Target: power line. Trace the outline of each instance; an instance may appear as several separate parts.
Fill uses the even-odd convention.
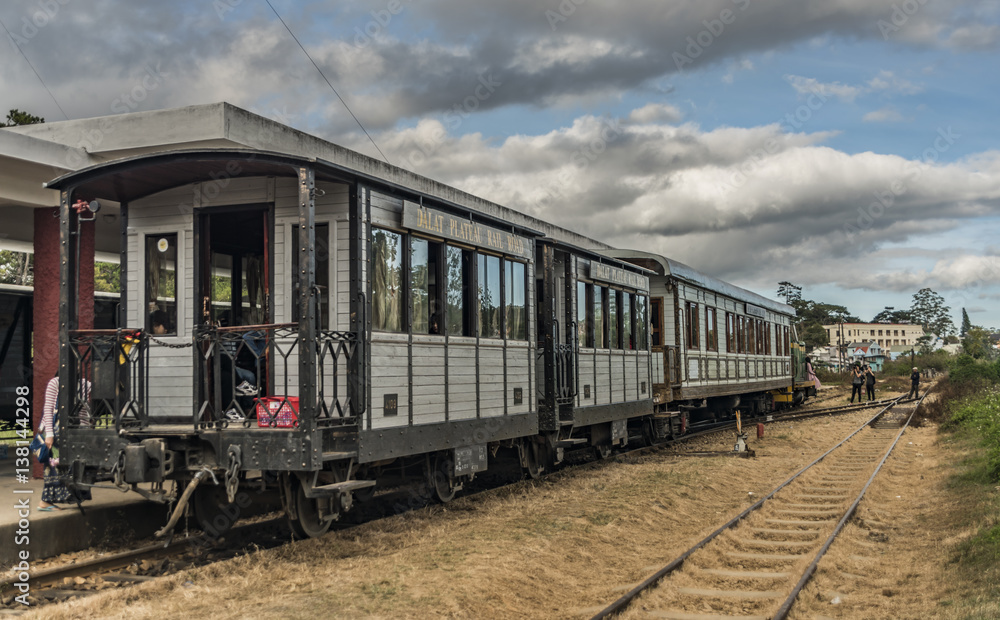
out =
[[[20,45],[18,45],[16,41],[1,19],[0,24],[13,44],[18,50],[40,82],[66,120],[70,120],[68,116],[61,107],[59,103],[40,76],[39,74],[24,52]]]
[[[275,9],[269,0],[265,1],[288,32],[319,73],[353,118],[381,156],[388,163],[390,163],[388,159],[377,145],[372,137],[367,131],[361,122],[348,105],[304,47]]]

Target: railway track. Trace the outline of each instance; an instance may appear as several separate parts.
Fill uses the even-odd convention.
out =
[[[903,401],[901,397],[887,405],[830,450],[776,487],[773,491],[710,534],[592,617],[596,620],[621,614],[641,597],[643,610],[652,617],[680,620],[705,620],[721,618],[785,619],[801,589],[807,584],[824,554],[852,515],[898,442],[921,401]]]
[[[92,594],[104,588],[143,582],[184,569],[234,557],[251,549],[272,548],[286,543],[290,538],[284,531],[284,517],[278,517],[233,528],[221,543],[199,533],[177,538],[166,544],[162,542],[69,564],[50,567],[34,572],[31,577],[32,591],[37,603],[44,604]],[[785,421],[853,411],[896,401],[889,400],[780,414],[748,420],[748,424],[764,421]],[[671,441],[628,451],[634,455],[684,442],[699,437],[735,428],[735,422],[727,421],[692,428],[689,433]],[[0,592],[5,598],[13,594],[9,580],[0,583]],[[358,524],[341,522],[335,524],[334,529],[345,530]],[[474,495],[493,489],[496,485],[487,485],[482,490],[464,495]],[[361,522],[372,520],[376,517],[363,518]],[[380,509],[376,508],[372,511],[378,515]]]

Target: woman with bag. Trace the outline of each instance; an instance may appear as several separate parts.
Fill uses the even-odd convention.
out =
[[[57,469],[58,459],[55,455],[54,446],[58,424],[58,416],[57,407],[59,387],[59,379],[57,375],[48,382],[46,387],[42,421],[38,431],[44,438],[45,449],[41,451],[39,462],[45,466],[42,496],[39,506],[39,511],[46,512],[62,510],[57,504],[67,502],[71,497],[70,491],[60,480]]]
[[[54,447],[59,429],[58,410],[59,378],[57,374],[46,385],[42,419],[36,441],[40,439],[44,440],[44,447],[36,452],[39,462],[45,466],[43,488],[39,511],[50,512],[61,510],[57,503],[65,503],[74,498],[71,492],[60,479],[58,471],[58,450]],[[90,381],[82,380],[84,402],[89,401],[90,389]],[[80,419],[82,424],[90,424],[89,406],[85,405]],[[89,489],[76,499],[90,499]]]

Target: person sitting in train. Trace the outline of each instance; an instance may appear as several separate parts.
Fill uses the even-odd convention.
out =
[[[150,323],[153,335],[165,335],[169,330],[169,318],[166,312],[160,309],[153,311],[150,315]]]

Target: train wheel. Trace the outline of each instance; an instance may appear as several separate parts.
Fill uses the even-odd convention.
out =
[[[302,484],[295,478],[291,476],[292,494],[292,499],[295,503],[295,515],[294,519],[289,513],[289,524],[294,535],[300,539],[321,537],[329,530],[332,520],[325,520],[320,517],[318,506],[318,501],[329,501],[324,499],[319,500],[307,498]]]
[[[453,472],[453,466],[452,461],[447,457],[439,454],[428,458],[428,486],[433,497],[441,503],[448,503],[454,498],[456,493],[461,487],[456,484]]]
[[[540,452],[538,444],[529,440],[525,440],[520,444],[523,455],[522,462],[526,471],[531,479],[538,479],[544,473],[545,467]]]
[[[203,532],[214,538],[219,538],[228,533],[240,516],[240,507],[235,503],[229,503],[224,485],[199,485],[195,490],[191,500],[196,522]]]
[[[652,419],[645,419],[642,423],[642,435],[644,446],[654,446],[656,442],[656,437],[654,423]]]

